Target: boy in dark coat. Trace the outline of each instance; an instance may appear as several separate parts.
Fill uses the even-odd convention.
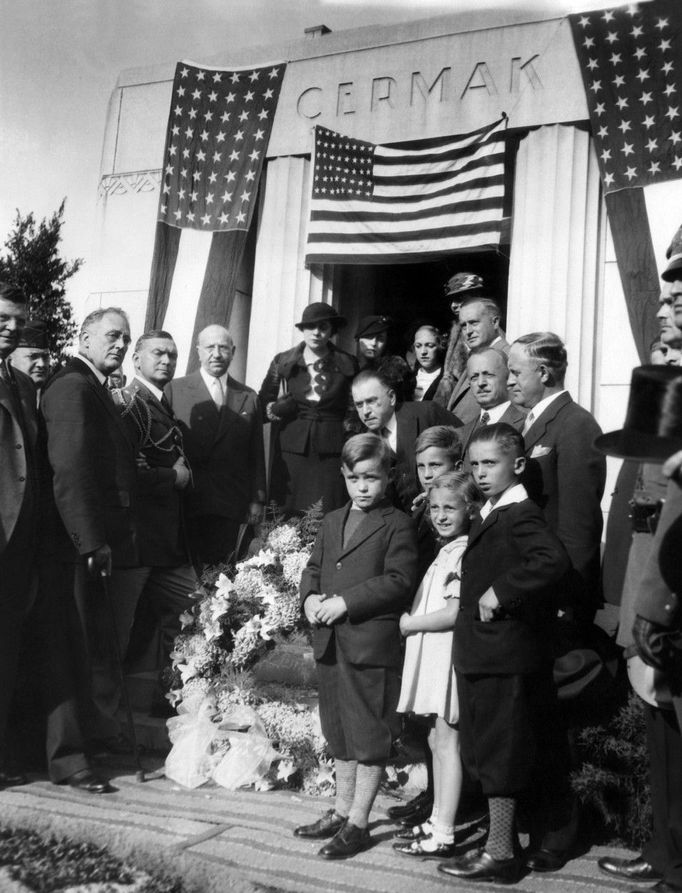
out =
[[[318,853],[326,859],[346,858],[369,846],[368,818],[399,723],[395,712],[400,688],[401,645],[398,619],[412,597],[416,585],[417,553],[414,528],[410,519],[384,499],[392,455],[386,443],[371,433],[351,437],[342,451],[342,470],[351,503],[325,516],[310,559],[301,579],[301,602],[307,618],[314,627],[313,647],[318,670],[320,715],[323,734],[335,759],[336,803],[319,821],[295,829],[296,836],[310,838],[334,837]]]
[[[522,435],[509,425],[500,423],[481,428],[471,440],[469,458],[474,477],[487,499],[473,523],[462,562],[460,608],[455,626],[454,657],[460,703],[460,737],[464,766],[480,783],[489,805],[490,829],[485,849],[475,850],[438,869],[462,879],[512,883],[519,879],[524,864],[515,852],[514,825],[517,798],[528,787],[535,764],[538,729],[537,713],[546,709],[557,696],[553,688],[551,657],[545,644],[555,611],[550,590],[570,569],[569,559],[559,540],[548,530],[541,513],[518,481],[525,465]]]

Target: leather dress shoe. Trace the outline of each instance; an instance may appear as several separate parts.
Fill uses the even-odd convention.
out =
[[[463,880],[476,881],[489,881],[504,884],[515,884],[520,878],[523,871],[523,862],[518,858],[514,857],[503,860],[497,860],[492,857],[484,850],[475,850],[447,863],[438,864],[438,870],[443,873]]]
[[[430,817],[433,805],[433,797],[428,791],[423,791],[407,803],[390,807],[387,811],[387,816],[391,819],[395,821],[412,826],[421,823]]]
[[[294,835],[298,837],[314,839],[320,839],[332,837],[340,831],[347,822],[347,818],[339,816],[333,808],[327,811],[320,819],[313,823],[295,828]]]
[[[15,770],[5,769],[0,771],[0,789],[16,786],[24,785],[28,783],[27,775]]]
[[[607,875],[630,881],[654,881],[662,879],[662,875],[649,863],[641,857],[633,859],[626,859],[618,857],[605,856],[599,859],[597,864],[600,870]]]
[[[86,768],[77,772],[65,779],[65,783],[75,789],[83,791],[87,793],[99,794],[110,793],[114,790],[107,781],[93,774],[91,770]]]
[[[532,871],[539,872],[554,872],[559,870],[569,861],[570,855],[567,851],[563,851],[541,848],[530,853],[525,856],[525,866]]]
[[[682,893],[682,886],[676,884],[672,884],[663,880],[661,880],[652,887],[640,888],[636,888],[628,892],[630,893]]]
[[[326,859],[342,859],[350,857],[367,848],[370,842],[370,836],[367,828],[359,828],[347,820],[344,825],[332,839],[319,850],[318,855]]]

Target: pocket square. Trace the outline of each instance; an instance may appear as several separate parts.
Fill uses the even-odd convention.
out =
[[[532,449],[530,458],[539,458],[548,455],[553,451],[551,447],[542,446],[541,444],[537,444]]]

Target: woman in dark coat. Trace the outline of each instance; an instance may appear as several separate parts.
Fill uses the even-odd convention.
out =
[[[340,455],[344,440],[343,420],[350,408],[350,385],[358,370],[356,361],[352,356],[336,347],[330,339],[347,322],[330,305],[315,303],[305,307],[301,321],[295,325],[303,334],[303,341],[295,347],[274,357],[259,394],[269,420],[273,422],[270,497],[288,513],[301,513],[321,499],[324,514],[343,505],[347,498],[340,467]]]

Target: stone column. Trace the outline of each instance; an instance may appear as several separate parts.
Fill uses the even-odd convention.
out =
[[[294,325],[300,318],[304,307],[314,301],[331,302],[331,286],[328,268],[320,267],[310,270],[304,266],[305,240],[310,192],[310,160],[304,157],[288,156],[269,160],[267,164],[265,190],[257,241],[250,326],[249,352],[246,377],[251,386],[258,388],[274,354],[292,346],[299,340]]]
[[[570,125],[550,125],[533,130],[520,142],[516,166],[508,299],[507,327],[509,340],[532,331],[551,330],[566,342],[569,359],[567,386],[578,403],[593,411],[595,400],[595,369],[598,338],[597,323],[598,260],[600,244],[600,189],[597,159],[588,134],[584,129]]]

